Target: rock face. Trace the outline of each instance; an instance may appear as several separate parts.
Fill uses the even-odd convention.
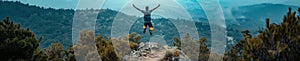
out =
[[[143,42],[139,44],[139,46],[138,50],[132,50],[130,54],[123,57],[122,60],[123,61],[192,61],[188,59],[187,56],[186,56],[176,47],[163,46],[157,43],[150,42],[144,43]]]

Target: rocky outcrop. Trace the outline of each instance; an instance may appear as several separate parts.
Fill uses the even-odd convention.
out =
[[[168,60],[175,61],[192,61],[188,59],[190,58],[187,58],[183,52],[178,49],[177,48],[177,47],[164,46],[157,43],[150,42],[146,42],[146,43],[143,42],[139,44],[138,50],[132,50],[130,54],[123,57],[122,60],[123,61],[170,61]]]

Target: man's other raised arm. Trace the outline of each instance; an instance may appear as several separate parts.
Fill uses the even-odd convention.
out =
[[[160,7],[160,4],[157,4],[159,5],[152,9],[152,11],[153,11]]]
[[[143,11],[142,10],[138,8],[133,4],[132,5],[133,7],[139,11]]]

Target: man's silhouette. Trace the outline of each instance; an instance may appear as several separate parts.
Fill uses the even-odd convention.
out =
[[[160,7],[160,4],[157,4],[159,5],[154,8],[150,10],[149,9],[148,5],[147,7],[146,5],[145,10],[142,10],[138,8],[133,4],[132,5],[132,6],[144,14],[144,20],[145,22],[143,27],[144,31],[143,32],[144,34],[146,29],[148,25],[149,27],[149,31],[151,36],[152,34],[153,29],[154,30],[153,26],[151,22],[151,14],[153,11],[159,7]]]

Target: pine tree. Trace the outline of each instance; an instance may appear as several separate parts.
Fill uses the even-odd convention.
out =
[[[96,41],[95,39],[96,43],[97,49],[102,61],[120,61],[119,57],[117,56],[116,52],[115,52],[113,47],[111,38],[107,39],[109,40],[104,39],[100,34],[96,39]]]
[[[202,37],[204,38],[199,39],[200,45],[200,51],[198,59],[198,61],[207,61],[209,58],[210,51],[207,46],[206,43],[206,38]]]
[[[5,61],[8,60],[31,60],[34,52],[37,48],[38,50],[39,43],[42,39],[43,38],[37,39],[33,32],[31,32],[29,28],[25,29],[21,29],[20,26],[21,28],[20,24],[16,24],[10,21],[9,17],[7,17],[7,18],[0,22],[0,59]]]
[[[293,61],[298,60],[298,58],[300,55],[300,31],[300,19],[299,15],[297,16],[296,17],[296,12],[292,12],[292,8],[289,8],[288,11],[287,15],[285,15],[282,23],[280,24],[279,25],[274,23],[270,25],[269,24],[270,19],[266,19],[266,29],[260,33],[260,34],[253,38],[249,37],[249,35],[247,35],[248,31],[243,31],[244,36],[244,40],[239,41],[239,43],[235,46],[234,46],[226,53],[225,60],[230,60],[228,61],[237,60],[249,60],[258,61],[256,60],[263,61]],[[300,7],[298,11],[300,15]]]

